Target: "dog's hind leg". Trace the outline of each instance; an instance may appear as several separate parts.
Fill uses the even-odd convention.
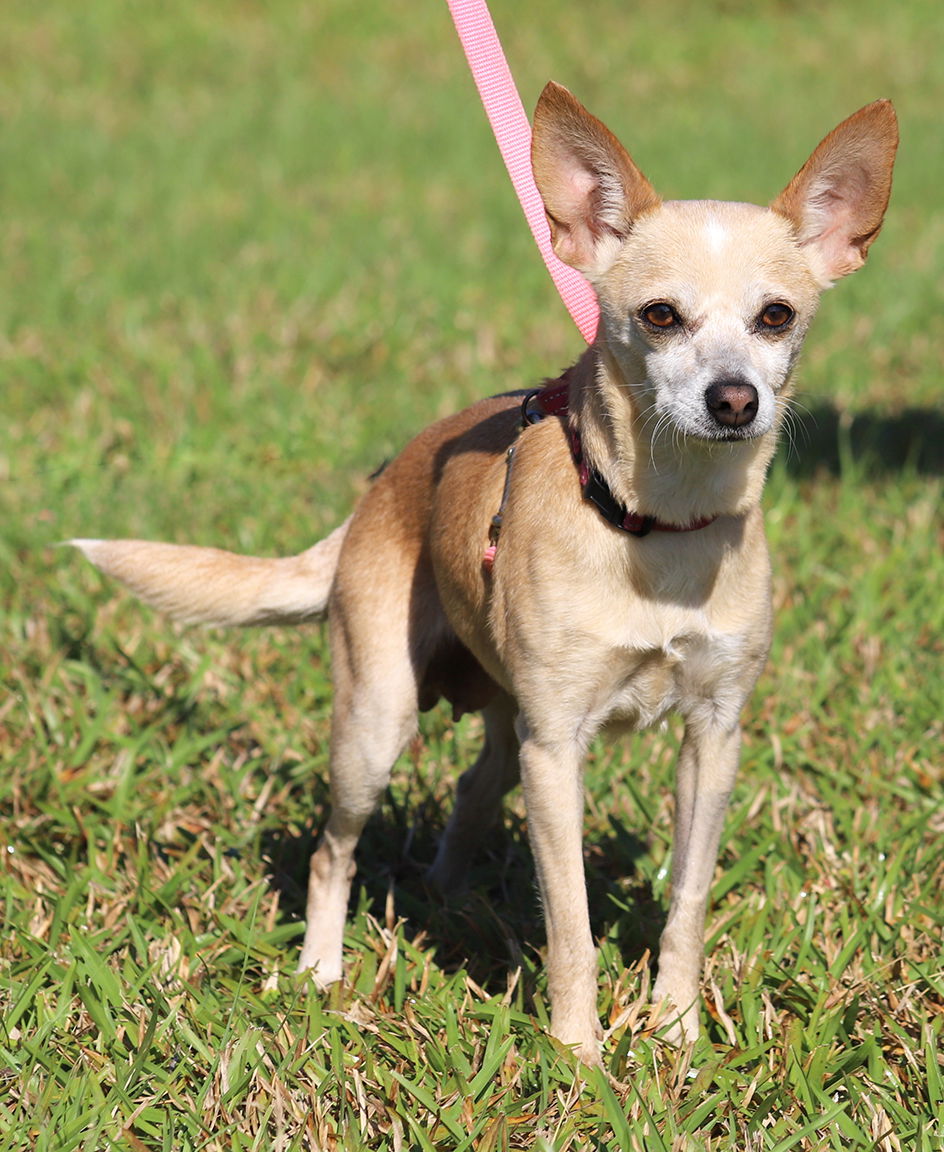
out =
[[[383,795],[394,763],[415,729],[417,712],[417,685],[408,642],[408,609],[385,596],[385,590],[377,585],[350,605],[333,605],[330,625],[335,693],[330,752],[331,812],[319,846],[311,858],[306,917],[306,930],[298,971],[311,970],[318,984],[326,986],[341,978],[343,936],[352,879],[355,873],[354,853],[361,831]]]
[[[464,890],[470,861],[488,833],[492,831],[500,817],[502,797],[519,781],[519,746],[514,724],[518,707],[512,698],[502,693],[482,709],[485,732],[483,747],[474,764],[459,778],[455,808],[441,839],[435,859],[427,874],[428,881],[444,895],[454,895]]]
[[[392,766],[415,727],[415,710],[403,702],[399,709],[380,708],[378,693],[370,693],[336,714],[331,741],[331,812],[320,843],[311,859],[306,914],[306,932],[298,970],[313,970],[316,981],[324,987],[341,978],[343,936],[351,885],[355,872],[354,854],[362,829],[379,802],[388,783]],[[338,700],[336,710],[344,703]]]

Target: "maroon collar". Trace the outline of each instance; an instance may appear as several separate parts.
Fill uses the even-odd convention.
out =
[[[683,532],[699,530],[714,522],[715,516],[700,518],[683,525],[674,524],[630,510],[618,502],[602,474],[590,466],[584,456],[579,432],[568,424],[567,429],[572,456],[577,467],[584,499],[593,504],[604,518],[619,529],[637,537],[643,537],[653,531],[670,532]],[[569,411],[569,386],[567,381],[528,392],[521,405],[523,425],[533,424],[549,416],[556,416],[566,421]]]

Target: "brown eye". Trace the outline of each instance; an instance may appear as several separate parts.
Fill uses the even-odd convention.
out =
[[[794,313],[790,307],[783,303],[777,302],[769,305],[763,310],[760,316],[761,323],[768,328],[777,329],[785,327],[793,319]]]
[[[645,322],[657,328],[667,329],[679,323],[679,316],[671,305],[661,302],[657,302],[647,306],[641,313]]]

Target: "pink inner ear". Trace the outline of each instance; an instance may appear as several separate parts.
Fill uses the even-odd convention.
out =
[[[595,194],[599,186],[599,181],[591,172],[575,162],[562,171],[555,192],[556,215],[551,221],[553,249],[560,260],[586,271],[593,264],[595,224],[593,217],[594,212]]]
[[[859,167],[844,172],[824,173],[807,194],[801,240],[806,244],[815,244],[823,263],[824,270],[830,279],[845,275],[859,268],[864,261],[864,255],[858,242],[864,238],[859,234],[861,223],[858,218],[857,205],[868,192],[868,174]]]
[[[598,186],[598,179],[585,168],[575,165],[563,171],[555,192],[555,217],[559,225],[569,232],[574,232],[588,228],[592,230],[592,217],[594,201],[594,193]]]
[[[575,211],[585,216],[588,204],[598,184],[597,179],[589,172],[581,168],[575,168],[569,175],[568,182],[572,191],[572,201]]]
[[[848,274],[860,267],[865,259],[857,246],[849,242],[848,228],[844,226],[844,222],[837,222],[834,226],[822,233],[816,241],[820,257],[823,263],[825,271],[829,279],[835,279]]]

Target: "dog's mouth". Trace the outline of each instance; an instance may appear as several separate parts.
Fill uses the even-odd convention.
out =
[[[740,443],[754,440],[765,434],[767,429],[753,421],[748,427],[732,429],[712,429],[697,438],[709,443]]]
[[[770,430],[768,422],[762,419],[755,419],[739,427],[726,427],[708,418],[703,418],[693,422],[690,417],[686,420],[676,420],[672,422],[676,432],[682,439],[706,445],[740,444],[752,442],[766,435]]]

